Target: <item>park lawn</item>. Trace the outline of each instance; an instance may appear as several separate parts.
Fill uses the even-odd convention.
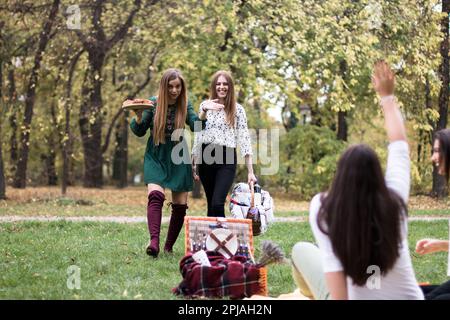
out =
[[[59,187],[32,187],[24,189],[15,189],[7,186],[7,200],[0,200],[0,216],[57,216],[61,217],[74,216],[122,216],[145,217],[147,201],[145,186],[135,186],[122,189],[107,187],[100,189],[93,189],[78,187],[69,187],[67,196],[62,197]],[[409,215],[414,216],[432,215],[450,217],[450,199],[436,199],[425,196],[411,196],[409,200]],[[288,195],[274,192],[272,195],[275,203],[275,216],[282,217],[306,217],[309,207],[309,202],[300,200]],[[206,215],[206,202],[205,198],[195,199],[189,196],[188,201],[189,208],[188,215],[201,216]],[[167,198],[163,210],[163,216],[170,216],[170,209],[166,206],[171,200],[171,192],[166,193]],[[228,200],[226,204],[226,212],[228,212]]]
[[[78,200],[67,198],[54,198],[56,199],[12,203],[0,206],[0,216],[25,216],[29,217],[36,216],[56,216],[61,217],[84,216],[111,216],[146,217],[146,208],[145,204],[111,204],[104,201]],[[409,209],[409,216],[435,216],[450,217],[450,209]],[[275,217],[307,217],[308,211],[303,208],[297,211],[291,210],[278,210],[275,206]],[[188,210],[188,215],[197,216],[203,216],[207,213],[196,206]],[[163,208],[163,216],[170,216],[171,209],[166,204]],[[228,205],[226,203],[226,214],[229,214]]]
[[[161,254],[158,259],[149,258],[143,251],[148,239],[146,225],[142,223],[131,224],[56,221],[58,222],[28,222],[0,224],[0,299],[180,299],[170,292],[182,279],[177,266],[184,252],[183,241],[177,241],[173,255]],[[308,223],[276,223],[263,235],[255,237],[255,247],[259,249],[261,240],[270,239],[281,245],[288,257],[293,245],[298,241],[312,241],[312,235]],[[447,255],[442,253],[420,257],[413,255],[413,262],[419,282],[428,281],[434,283],[446,282]],[[269,266],[268,280],[270,297],[294,291],[295,286],[291,277],[290,264]],[[421,238],[431,236],[441,238],[448,238],[448,221],[436,221],[434,222],[410,222],[409,227],[409,236],[410,250],[413,250],[416,241]],[[81,289],[69,290],[67,286],[68,268],[73,265],[80,267]],[[164,239],[167,229],[166,223],[162,230],[162,239]],[[181,233],[180,240],[185,237]],[[259,256],[258,250],[254,256]]]
[[[410,216],[427,216],[442,217],[446,217],[450,218],[450,209],[409,209],[408,214]],[[279,211],[274,215],[277,217],[297,217],[299,216],[304,217],[308,216],[308,211]]]

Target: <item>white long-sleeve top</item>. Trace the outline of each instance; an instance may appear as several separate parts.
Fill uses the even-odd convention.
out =
[[[252,155],[252,147],[248,129],[246,113],[244,108],[240,104],[236,104],[236,111],[235,126],[231,127],[226,120],[226,114],[224,110],[207,110],[206,115],[207,120],[205,127],[202,131],[195,133],[194,143],[192,153],[198,159],[201,153],[201,144],[214,144],[233,148],[237,148],[239,145],[241,156]],[[206,102],[205,101],[200,104],[199,111]]]
[[[409,253],[407,237],[407,218],[405,217],[401,223],[402,242],[399,248],[399,257],[394,266],[386,275],[381,277],[380,282],[380,287],[371,289],[367,286],[358,286],[354,285],[348,276],[346,280],[349,300],[371,300],[375,299],[380,300],[424,300],[424,295],[417,282]],[[385,177],[387,187],[394,191],[407,203],[409,194],[410,184],[410,164],[408,144],[404,141],[396,141],[391,143],[388,148],[388,154],[387,167]],[[317,216],[321,206],[320,194],[318,194],[311,200],[309,220],[312,230],[321,252],[324,273],[343,271],[341,263],[334,253],[332,245],[328,236],[319,229],[317,222]]]

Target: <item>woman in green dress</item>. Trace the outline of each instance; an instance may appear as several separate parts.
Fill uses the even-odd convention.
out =
[[[150,235],[150,241],[146,249],[147,254],[156,258],[159,253],[159,242],[162,213],[162,209],[165,198],[164,192],[166,188],[172,190],[172,210],[167,237],[164,247],[164,252],[171,252],[184,222],[184,217],[188,208],[187,203],[187,195],[193,188],[192,170],[188,148],[182,133],[186,123],[193,132],[195,121],[200,121],[187,98],[187,89],[185,81],[179,70],[170,69],[165,71],[160,81],[158,96],[149,98],[152,104],[151,108],[144,110],[135,110],[136,116],[130,123],[130,128],[136,136],[143,137],[149,129],[150,133],[144,157],[144,180],[148,189],[147,221]],[[220,108],[215,105],[210,108]]]

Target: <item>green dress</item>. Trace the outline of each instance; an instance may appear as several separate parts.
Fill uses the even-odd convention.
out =
[[[155,112],[157,97],[152,97],[149,99],[155,102],[155,107],[143,111],[142,119],[139,125],[133,117],[129,127],[136,136],[141,137],[145,135],[148,129],[150,129],[150,136],[148,140],[144,157],[144,182],[147,184],[156,184],[176,192],[185,192],[192,191],[193,185],[192,169],[188,147],[184,138],[179,142],[171,140],[171,135],[174,130],[176,105],[169,105],[168,107],[165,134],[165,142],[158,145],[154,144],[152,135],[153,129],[153,120]],[[188,102],[186,118],[186,122],[192,131],[194,131],[194,123],[200,120],[194,111],[190,102]],[[175,153],[177,156],[173,162],[171,155],[175,146],[176,148]]]

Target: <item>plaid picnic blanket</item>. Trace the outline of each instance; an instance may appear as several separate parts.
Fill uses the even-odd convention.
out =
[[[177,287],[172,290],[174,294],[192,297],[204,296],[205,297],[223,297],[228,296],[232,299],[240,299],[260,293],[263,288],[265,279],[261,276],[261,267],[252,263],[243,256],[233,256],[230,260],[213,251],[206,251],[212,267],[202,266],[193,260],[191,252],[184,256],[180,262],[180,271],[183,277],[182,281]]]

